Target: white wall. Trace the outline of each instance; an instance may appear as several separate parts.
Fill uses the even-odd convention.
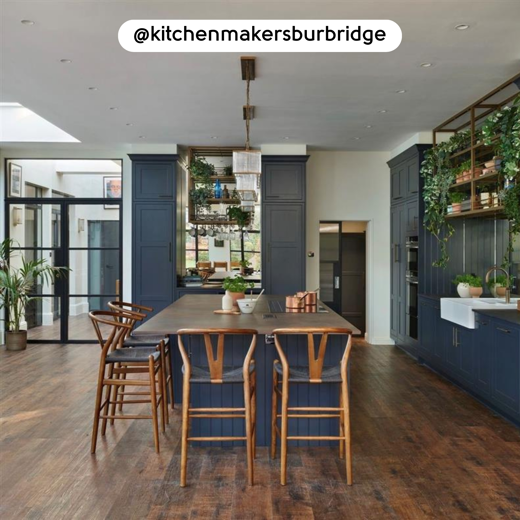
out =
[[[390,335],[390,180],[389,168],[386,163],[390,158],[390,152],[312,152],[307,164],[307,184],[306,249],[315,253],[313,258],[307,257],[307,289],[311,290],[319,286],[319,220],[358,221],[367,221],[367,340],[373,344],[393,344]]]

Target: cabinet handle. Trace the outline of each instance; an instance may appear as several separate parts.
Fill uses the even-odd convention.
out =
[[[393,245],[394,249],[394,263],[398,263],[399,261],[399,245],[397,244],[395,244]]]
[[[455,327],[452,327],[452,346],[455,346]]]
[[[171,200],[172,196],[170,195],[159,195],[159,198],[170,198]]]
[[[453,329],[455,330],[455,345],[453,346],[457,347],[461,344],[458,341],[458,330],[457,328]]]
[[[510,330],[499,327],[497,327],[497,330],[505,333],[510,334],[511,332]]]
[[[172,242],[170,242],[169,245],[169,261],[171,264],[172,260]]]
[[[268,247],[267,262],[270,263],[271,263],[271,245],[272,244],[268,243]]]

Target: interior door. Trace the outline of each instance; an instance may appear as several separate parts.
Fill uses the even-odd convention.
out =
[[[341,277],[341,315],[347,320],[356,326],[364,335],[366,322],[365,311],[365,299],[366,287],[365,283],[366,277],[366,238],[365,233],[342,233],[342,245],[341,264],[342,268]]]
[[[320,299],[327,305],[337,313],[341,313],[341,222],[320,222]]]

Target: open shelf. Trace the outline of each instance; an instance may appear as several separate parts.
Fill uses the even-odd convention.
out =
[[[458,218],[463,217],[470,218],[493,217],[501,217],[503,213],[503,206],[496,206],[494,207],[477,209],[461,212],[449,214],[448,213],[447,218]]]

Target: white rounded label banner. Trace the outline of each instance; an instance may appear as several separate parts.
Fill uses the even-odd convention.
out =
[[[391,52],[401,44],[402,32],[398,24],[390,20],[129,20],[120,27],[118,37],[121,46],[129,52],[317,52]]]

